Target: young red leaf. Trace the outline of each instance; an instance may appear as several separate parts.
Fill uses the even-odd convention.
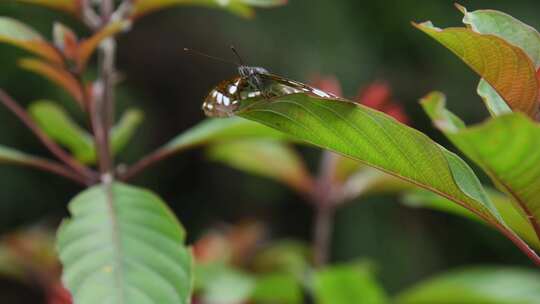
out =
[[[78,50],[78,65],[81,70],[85,67],[90,57],[95,50],[102,41],[119,33],[126,30],[131,26],[131,22],[127,21],[115,21],[110,23],[99,31],[89,38],[80,42]]]
[[[77,52],[78,46],[78,39],[75,33],[71,29],[64,25],[60,23],[55,23],[53,29],[53,37],[54,43],[59,50],[63,53],[66,58],[72,61],[76,59],[78,51]]]
[[[538,91],[539,87],[533,62],[522,49],[497,36],[480,34],[466,28],[454,28],[440,29],[433,26],[430,22],[419,24],[413,24],[418,28],[442,44],[453,52],[491,85],[500,95],[512,110],[524,112],[530,117],[536,118],[538,110]]]
[[[28,58],[19,61],[19,65],[23,68],[41,75],[45,77],[64,88],[75,100],[80,106],[84,108],[84,103],[83,92],[79,83],[71,73],[61,67],[50,64],[40,60]]]
[[[53,46],[46,42],[40,34],[25,24],[15,19],[7,17],[0,17],[0,42],[4,42],[20,48],[40,56],[52,62],[59,64],[63,64],[63,59]]]
[[[63,11],[74,15],[78,15],[80,11],[81,1],[79,0],[18,0],[16,1],[39,5]]]

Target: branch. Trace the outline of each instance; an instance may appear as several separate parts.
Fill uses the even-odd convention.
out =
[[[83,21],[88,27],[92,29],[96,29],[100,27],[101,21],[101,20],[94,10],[91,5],[91,0],[81,0],[81,14]]]
[[[83,177],[62,164],[51,161],[46,159],[38,158],[33,158],[23,162],[16,163],[25,166],[31,167],[59,175],[72,180],[82,185],[89,186],[94,182],[88,180]]]
[[[162,149],[158,149],[153,152],[142,158],[133,165],[128,168],[125,172],[120,172],[119,179],[123,181],[127,181],[131,179],[147,168],[173,155],[176,151],[173,153]]]
[[[3,104],[21,120],[23,124],[27,126],[34,134],[45,146],[48,150],[60,160],[72,169],[89,183],[93,183],[96,178],[95,172],[82,164],[66,152],[46,135],[37,125],[22,107],[10,96],[2,89],[0,87],[0,102]]]
[[[101,17],[102,25],[106,24],[110,19],[113,13],[114,9],[114,1],[112,0],[101,0]]]
[[[95,140],[96,147],[99,160],[99,166],[102,178],[113,174],[113,159],[110,147],[110,131],[114,122],[114,95],[115,63],[116,43],[113,38],[108,38],[100,43],[98,62],[100,77],[95,86],[96,90],[93,95],[97,98],[90,101],[90,118]],[[110,0],[101,0],[101,26],[105,26],[110,19],[114,11],[114,1]]]
[[[315,214],[313,236],[313,242],[314,261],[315,265],[319,267],[324,265],[328,262],[329,256],[329,252],[331,245],[331,237],[333,225],[333,219],[335,210],[335,206],[332,195],[333,193],[333,178],[337,163],[338,156],[332,152],[328,151],[324,151],[322,156],[320,170],[316,187],[313,192],[312,198],[312,202],[315,207]]]

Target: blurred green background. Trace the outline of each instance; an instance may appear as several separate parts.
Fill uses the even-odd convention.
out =
[[[438,26],[459,26],[462,16],[451,1],[382,0],[378,1],[336,0],[291,0],[288,5],[276,9],[258,10],[255,19],[246,20],[222,11],[187,7],[180,7],[152,14],[139,20],[131,31],[119,38],[118,67],[126,78],[118,92],[119,108],[140,107],[147,116],[138,134],[119,160],[130,163],[204,118],[200,108],[203,98],[214,85],[237,74],[234,66],[184,54],[181,49],[188,47],[234,61],[229,46],[234,44],[248,64],[263,66],[277,74],[305,82],[315,74],[336,75],[343,85],[345,96],[354,96],[359,88],[375,80],[386,80],[392,86],[394,97],[404,105],[414,127],[426,133],[443,145],[450,146],[431,126],[418,104],[418,99],[433,89],[441,90],[448,95],[449,108],[470,124],[488,117],[480,99],[475,93],[478,77],[447,50],[411,26],[410,22],[431,20]],[[337,215],[331,259],[339,262],[363,256],[374,261],[383,284],[390,291],[396,291],[426,276],[460,266],[484,264],[506,264],[532,266],[522,253],[498,233],[477,223],[435,212],[410,209],[399,204],[399,197],[378,196],[357,201],[341,209]],[[292,238],[310,241],[313,211],[296,195],[277,183],[244,174],[206,160],[202,151],[191,151],[178,156],[147,171],[135,182],[158,192],[170,204],[186,227],[192,242],[209,226],[222,222],[233,223],[247,219],[258,219],[267,224],[273,238]],[[0,166],[0,233],[38,221],[56,222],[66,214],[65,206],[71,197],[81,189],[61,179],[47,174],[9,166]],[[70,108],[74,116],[81,116],[65,94],[45,80],[17,68],[15,61],[25,53],[5,45],[0,45],[0,84],[22,103],[44,98],[55,100]],[[50,38],[52,21],[60,21],[74,27],[82,36],[88,32],[70,17],[47,10],[3,0],[0,6],[0,15],[19,18]],[[0,107],[0,144],[43,155],[48,154],[27,130],[7,111]],[[535,27],[540,29],[540,1],[460,1],[467,9],[491,8],[504,11]],[[314,171],[320,152],[310,148],[301,148]]]

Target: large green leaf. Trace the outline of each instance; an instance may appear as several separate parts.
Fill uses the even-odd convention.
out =
[[[495,35],[478,33],[468,28],[453,28],[441,29],[434,27],[429,21],[415,26],[442,44],[454,53],[490,84],[508,105],[513,110],[521,111],[532,117],[536,117],[538,110],[538,96],[539,86],[536,76],[536,71],[534,63],[524,50]]]
[[[540,242],[536,236],[534,229],[530,223],[514,206],[509,197],[495,190],[489,190],[488,194],[506,223],[514,231],[528,243],[532,245],[535,249],[540,250]],[[407,191],[404,197],[404,203],[411,207],[419,207],[428,208],[469,218],[485,223],[485,221],[480,218],[475,214],[445,198],[427,191],[419,189]]]
[[[384,171],[397,177],[444,196],[472,211],[496,227],[519,246],[523,247],[523,243],[506,226],[470,167],[457,156],[431,140],[425,135],[399,122],[385,114],[348,101],[312,97],[304,94],[290,94],[270,100],[244,100],[237,115],[265,124],[311,144],[334,151]]]
[[[540,34],[532,27],[505,13],[494,10],[479,10],[468,12],[464,6],[457,5],[464,15],[463,22],[471,28],[475,32],[483,34],[491,34],[499,37],[524,50],[526,54],[530,57],[536,68],[540,67]],[[485,102],[492,115],[497,116],[509,112],[509,108],[500,96],[486,81],[482,80],[478,87],[478,92]]]
[[[380,304],[387,303],[387,298],[384,291],[378,284],[372,274],[369,266],[363,263],[352,263],[348,264],[327,267],[321,270],[317,270],[314,275],[313,290],[316,304]]]
[[[192,286],[192,264],[190,250],[184,246],[185,234],[182,226],[160,198],[146,190],[118,183],[112,185],[100,184],[85,191],[72,200],[69,205],[71,218],[64,220],[58,232],[57,248],[64,268],[63,281],[73,296],[76,304],[112,303],[111,304],[189,303]]]
[[[537,152],[540,148],[540,126],[522,114],[516,113],[496,117],[482,124],[473,127],[465,128],[463,123],[458,121],[458,118],[445,108],[445,97],[440,93],[432,93],[422,101],[424,108],[435,124],[460,150],[482,168],[488,174],[499,189],[505,192],[513,199],[524,218],[530,221],[535,230],[537,235],[540,235],[540,156]]]
[[[516,268],[494,267],[479,267],[453,271],[436,277],[421,283],[414,287],[401,293],[397,298],[395,303],[400,304],[461,304],[465,303],[492,304],[535,304],[540,303],[540,272]]]
[[[257,175],[268,177],[283,183],[300,192],[305,193],[310,193],[314,183],[301,158],[296,151],[282,142],[274,140],[262,139],[248,139],[216,144],[209,147],[207,153],[212,160],[218,161],[226,164],[234,168],[248,172]]]
[[[7,43],[23,49],[29,52],[31,52],[56,63],[63,63],[62,58],[52,45],[46,42],[40,34],[25,24],[15,19],[7,17],[0,17],[0,42]]]

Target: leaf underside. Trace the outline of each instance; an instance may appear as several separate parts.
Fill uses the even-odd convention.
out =
[[[291,94],[268,100],[252,99],[243,100],[237,115],[266,125],[281,131],[293,137],[319,147],[333,151],[371,166],[440,195],[468,209],[499,230],[517,245],[523,248],[525,242],[509,229],[489,198],[472,169],[460,158],[433,141],[420,132],[398,122],[388,115],[354,103],[339,99],[325,99],[303,94]]]
[[[63,222],[58,232],[57,246],[64,269],[62,280],[73,296],[75,303],[82,304],[108,303],[113,304],[136,304],[189,303],[192,286],[192,266],[190,251],[184,246],[185,232],[173,214],[161,200],[151,192],[115,182],[109,188],[105,185],[95,186],[85,191],[72,200],[69,206],[71,217]]]
[[[440,29],[433,26],[430,22],[415,25],[415,26],[448,48],[491,85],[512,110],[522,112],[533,118],[538,114],[538,94],[539,88],[534,64],[525,51],[518,47],[497,36],[477,33],[467,28],[454,28]]]

